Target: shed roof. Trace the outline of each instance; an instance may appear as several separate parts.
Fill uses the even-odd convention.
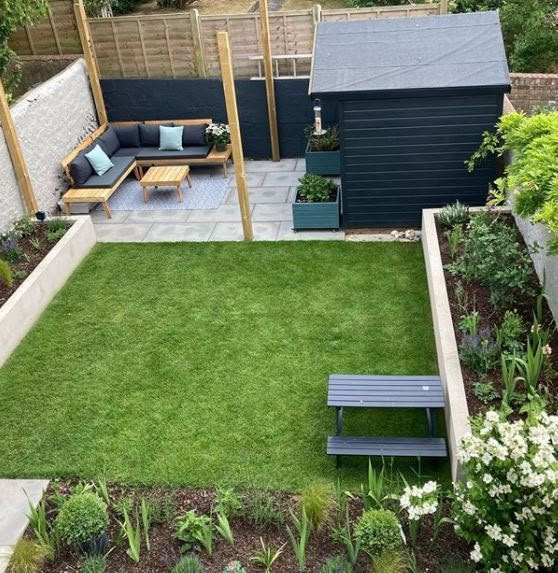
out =
[[[318,24],[315,43],[312,73],[309,92],[316,95],[330,93],[371,92],[424,89],[502,86],[502,90],[509,90],[510,80],[498,12],[478,12],[470,13],[397,19],[384,19],[338,22],[322,22]]]

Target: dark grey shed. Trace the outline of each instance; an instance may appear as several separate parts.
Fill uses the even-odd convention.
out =
[[[312,72],[309,89],[311,96],[338,102],[342,158],[343,213],[345,227],[374,227],[420,225],[422,208],[441,206],[456,199],[469,204],[483,204],[490,184],[497,172],[495,160],[487,160],[470,175],[463,163],[479,146],[483,132],[493,127],[502,113],[504,94],[510,91],[510,82],[498,12],[475,13],[413,18],[319,23],[316,32]]]

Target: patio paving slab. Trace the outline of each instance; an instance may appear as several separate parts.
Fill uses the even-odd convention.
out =
[[[297,161],[295,169],[295,171],[300,172],[304,172],[306,171],[306,167],[305,158],[298,158]]]
[[[100,224],[96,226],[96,231],[98,242],[142,242],[150,229],[151,224],[143,224],[123,223],[119,225],[110,225]]]
[[[211,241],[244,241],[242,223],[217,223],[214,230],[209,239]],[[278,233],[280,222],[275,222],[253,223],[254,241],[274,241]]]
[[[245,176],[247,185],[249,189],[257,187],[261,187],[264,181],[265,173],[254,173],[246,172]],[[229,186],[235,188],[236,188],[236,178],[233,174],[228,176],[229,182]]]
[[[192,212],[191,210],[157,210],[155,211],[131,211],[126,221],[128,223],[139,223],[143,224],[158,223],[184,223],[188,221]]]
[[[281,204],[257,204],[253,207],[252,218],[253,222],[268,221],[292,221],[292,205],[289,203],[283,203]]]
[[[204,242],[209,240],[215,227],[215,222],[191,222],[187,223],[178,223],[174,224],[158,223],[151,225],[142,242]]]
[[[94,224],[120,224],[126,222],[127,217],[133,212],[131,211],[112,211],[112,218],[107,218],[104,211],[94,210],[90,212],[90,215]]]
[[[290,172],[267,172],[263,181],[259,186],[267,187],[288,186],[294,186],[298,185],[299,181],[297,181],[301,178],[302,174],[301,172],[288,171]]]
[[[261,187],[257,188],[249,189],[249,200],[251,204],[268,203],[285,203],[287,200],[289,192],[289,187]],[[231,189],[226,200],[226,204],[238,204],[238,194],[236,189]]]
[[[269,160],[265,161],[245,161],[245,170],[247,173],[272,172],[277,172],[294,171],[296,168],[297,158],[287,158],[277,162]]]
[[[193,211],[188,222],[239,222],[241,217],[240,213],[240,209],[238,205],[232,205],[224,204],[216,209]]]
[[[341,241],[345,240],[345,235],[344,231],[340,230],[336,232],[330,231],[300,231],[295,233],[292,229],[292,223],[288,222],[281,222],[279,230],[276,240],[279,241],[292,241],[315,240],[337,240]]]
[[[28,498],[36,506],[40,501],[49,482],[45,480],[34,480],[0,479],[0,573],[6,570],[13,547],[18,541],[26,528],[28,521],[29,505]]]

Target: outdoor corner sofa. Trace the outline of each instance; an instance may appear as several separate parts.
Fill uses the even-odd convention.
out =
[[[63,196],[64,212],[69,215],[72,203],[101,203],[108,218],[112,217],[107,201],[132,171],[138,180],[142,178],[144,168],[159,165],[221,164],[227,177],[226,165],[231,153],[230,145],[225,151],[219,151],[205,141],[205,128],[212,122],[211,118],[185,120],[132,122],[119,122],[102,125],[69,154],[61,163],[71,187]],[[159,129],[160,125],[171,126],[184,126],[183,137],[183,151],[163,151],[159,149]],[[85,155],[97,145],[99,145],[115,165],[101,176],[95,174]]]

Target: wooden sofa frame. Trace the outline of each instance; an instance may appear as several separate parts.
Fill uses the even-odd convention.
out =
[[[72,203],[101,203],[108,219],[112,217],[108,203],[109,199],[132,171],[138,180],[142,178],[144,169],[154,166],[205,164],[222,165],[225,178],[227,175],[227,162],[231,155],[231,146],[229,145],[225,151],[219,151],[213,146],[205,158],[177,159],[137,160],[124,172],[112,188],[77,188],[73,187],[74,182],[70,172],[70,164],[79,154],[88,147],[108,129],[109,124],[103,124],[85,139],[61,162],[66,178],[72,187],[63,195],[64,209],[65,213],[69,216]],[[212,119],[185,119],[180,120],[138,121],[113,122],[109,125],[124,126],[137,124],[156,125],[172,123],[178,126],[208,124],[212,123]]]

